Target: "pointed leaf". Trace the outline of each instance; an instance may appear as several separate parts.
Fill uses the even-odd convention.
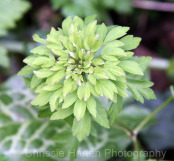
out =
[[[45,44],[46,42],[46,40],[40,38],[39,35],[35,34],[33,36],[33,40],[40,43]]]
[[[75,118],[74,119],[72,130],[73,131],[73,135],[77,136],[77,138],[80,142],[81,141],[86,137],[84,136],[88,136],[90,134],[91,126],[91,119],[89,113],[86,113],[83,118],[79,121]]]
[[[78,121],[82,119],[84,117],[86,109],[86,102],[84,100],[80,100],[78,99],[75,104],[74,107],[74,115],[77,119]]]
[[[45,91],[41,93],[31,102],[33,106],[34,105],[43,106],[47,104],[49,101],[52,94],[52,92],[45,92]]]
[[[39,78],[45,78],[50,76],[55,72],[48,70],[50,69],[42,69],[38,71],[34,71],[34,74]]]
[[[143,95],[146,99],[150,100],[151,99],[156,99],[156,97],[152,89],[148,88],[154,85],[152,84],[154,83],[147,81],[139,80],[127,79],[128,90],[130,91],[136,100],[142,102],[140,103],[144,103]]]
[[[125,61],[121,61],[118,65],[119,66],[125,71],[136,75],[143,75],[142,69],[139,67],[138,63],[134,62],[135,61],[123,60]]]
[[[84,21],[85,24],[89,24],[90,23],[96,19],[96,15],[89,15],[91,16],[87,16]]]
[[[66,109],[61,109],[54,113],[53,114],[50,119],[53,120],[65,119],[66,118],[72,114],[73,114],[73,106],[70,107]]]
[[[45,55],[50,53],[51,51],[51,50],[44,46],[39,46],[31,50],[32,53],[41,55]]]
[[[98,40],[102,40],[103,41],[105,37],[107,32],[107,28],[105,24],[103,23],[97,27],[97,29],[96,33],[100,35],[99,36]]]
[[[96,118],[96,103],[95,98],[91,95],[89,99],[87,101],[87,107],[88,111],[92,114],[90,115],[94,115],[92,116]]]
[[[30,87],[32,89],[36,88],[37,86],[43,82],[43,79],[41,79],[37,77],[34,75],[31,80]]]
[[[69,30],[72,23],[73,25],[73,22],[71,16],[67,17],[62,23],[62,28],[66,36],[67,35],[69,34]]]
[[[18,73],[18,75],[25,75],[33,73],[33,70],[36,69],[30,66],[27,65],[21,69]]]
[[[103,106],[102,108],[102,103],[101,105],[100,101],[96,100],[97,105],[96,106],[97,111],[96,115],[97,113],[96,117],[97,118],[93,117],[96,122],[102,126],[104,126],[106,128],[110,128],[108,119],[107,118],[107,114],[104,108]]]
[[[106,44],[106,42],[114,40],[121,37],[125,35],[129,29],[129,27],[123,27],[120,26],[113,28],[107,35],[104,41]]]
[[[56,110],[55,109],[57,108],[57,106],[56,102],[60,95],[62,91],[62,89],[57,90],[52,96],[51,96],[49,101],[50,107],[50,108],[52,112]]]
[[[137,37],[133,37],[133,35],[128,35],[124,37],[120,40],[120,41],[124,43],[124,46],[121,47],[122,49],[127,50],[131,50],[137,48],[139,46],[141,39],[142,38]]]
[[[109,110],[110,124],[113,124],[117,116],[120,112],[122,108],[123,104],[123,98],[120,96],[117,97],[117,102],[116,103],[114,102],[112,103]]]
[[[74,92],[69,94],[64,98],[64,102],[62,106],[63,109],[66,108],[70,107],[78,98],[76,91]]]

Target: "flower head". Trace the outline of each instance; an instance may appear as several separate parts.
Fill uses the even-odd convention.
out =
[[[27,57],[24,61],[27,65],[18,74],[23,75],[29,74],[24,78],[30,88],[39,95],[31,103],[42,110],[49,109],[54,112],[51,116],[51,120],[62,119],[73,117],[73,133],[78,136],[79,141],[83,139],[85,135],[89,135],[90,131],[91,119],[92,118],[101,125],[109,129],[109,123],[106,112],[97,98],[100,97],[106,97],[113,102],[117,103],[118,99],[128,96],[126,92],[127,84],[127,80],[126,75],[143,75],[143,70],[132,56],[134,53],[130,51],[138,46],[141,39],[129,35],[124,37],[129,29],[129,27],[114,26],[106,27],[105,24],[97,25],[97,22],[92,15],[83,20],[77,16],[73,18],[69,17],[64,20],[62,24],[62,29],[55,30],[53,27],[49,35],[48,33],[46,40],[42,39],[37,35],[33,35],[34,41],[44,44],[30,51],[34,54]],[[109,114],[111,115],[115,112],[110,109]]]

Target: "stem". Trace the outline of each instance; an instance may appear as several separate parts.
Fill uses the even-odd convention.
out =
[[[134,147],[134,151],[138,152],[137,153],[137,161],[140,161],[139,144],[139,142],[137,138],[137,134],[135,133],[130,129],[123,123],[119,120],[116,119],[116,121],[120,126],[115,125],[113,124],[112,126],[113,128],[121,130],[125,132],[130,138],[133,142]]]
[[[174,99],[174,96],[169,97],[162,105],[161,105],[157,108],[148,116],[134,129],[134,133],[138,134],[137,133],[144,127],[144,125],[152,118],[160,111],[171,101]]]
[[[124,127],[118,126],[114,124],[113,124],[110,126],[116,129],[120,130],[124,132],[130,137],[131,137],[131,133],[126,129]]]
[[[136,133],[133,138],[132,136],[132,139],[134,147],[134,151],[137,152],[137,161],[140,161],[140,157],[139,148],[139,142],[137,138],[137,137]]]
[[[131,134],[134,132],[126,125],[122,122],[116,118],[115,121],[123,128],[127,130],[125,131],[127,131]]]

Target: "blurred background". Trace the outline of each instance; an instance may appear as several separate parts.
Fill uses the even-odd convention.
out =
[[[30,50],[36,46],[32,39],[32,35],[36,33],[44,38],[48,33],[52,27],[61,27],[61,23],[65,17],[78,15],[77,16],[84,18],[89,15],[95,14],[99,23],[103,22],[107,25],[115,25],[128,26],[132,29],[128,33],[142,38],[142,41],[139,47],[134,51],[136,56],[150,56],[153,58],[147,74],[149,79],[155,84],[153,87],[157,95],[157,100],[153,101],[146,101],[144,105],[137,104],[135,105],[145,107],[149,110],[153,110],[163,102],[170,96],[169,86],[174,84],[174,0],[0,0],[0,85],[15,75],[24,65],[22,61],[26,56],[30,55]],[[142,132],[140,136],[141,143],[144,149],[149,150],[155,150],[155,149],[167,151],[165,158],[167,160],[174,160],[174,102],[171,102],[164,110],[157,115],[157,123]],[[1,99],[3,99],[0,94]]]

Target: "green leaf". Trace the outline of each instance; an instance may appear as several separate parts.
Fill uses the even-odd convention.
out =
[[[84,95],[84,101],[87,101],[89,99],[90,95],[90,90],[88,86],[89,85],[85,85],[84,90],[83,97]]]
[[[93,74],[89,74],[88,76],[88,80],[94,85],[96,84],[96,79],[94,75]]]
[[[103,23],[97,27],[96,33],[100,35],[99,36],[98,40],[102,40],[103,41],[105,37],[107,32],[107,28],[105,24]]]
[[[96,20],[96,15],[89,15],[91,16],[87,16],[84,21],[84,24],[88,24],[95,20]]]
[[[75,118],[74,119],[73,125],[72,129],[73,135],[77,136],[77,138],[80,142],[81,141],[85,138],[85,134],[87,137],[90,133],[91,127],[91,119],[89,113],[85,113],[84,117],[79,121]]]
[[[95,90],[99,96],[103,96],[103,93],[100,84],[98,80],[96,81],[96,85],[94,87]],[[90,89],[91,90],[91,89]],[[92,92],[92,91],[91,92]]]
[[[46,55],[50,53],[51,51],[51,50],[44,46],[39,46],[31,50],[31,54],[32,53],[40,55]]]
[[[42,83],[38,86],[37,87],[35,91],[36,93],[40,93],[44,90],[42,90],[45,85],[45,82]]]
[[[123,97],[128,97],[126,90],[127,86],[125,83],[124,81],[124,83],[120,81],[114,81],[115,84],[118,91],[118,95],[122,96]]]
[[[66,108],[70,107],[78,98],[76,90],[75,92],[68,94],[64,99],[64,104],[63,102],[62,107],[63,109]]]
[[[109,70],[105,69],[104,72],[108,78],[112,80],[116,80],[116,79],[115,75],[111,72]]]
[[[107,114],[104,108],[103,106],[102,108],[102,103],[101,105],[100,101],[96,100],[97,105],[96,106],[97,113],[96,114],[96,119],[94,116],[93,118],[97,123],[106,128],[110,128],[109,123],[107,116]]]
[[[37,69],[27,65],[21,69],[18,73],[18,75],[25,75],[33,73],[33,70]]]
[[[130,91],[136,100],[142,102],[140,103],[144,103],[143,95],[146,99],[150,100],[151,99],[156,99],[156,97],[152,89],[148,88],[154,85],[153,84],[152,82],[139,80],[127,79],[128,90]]]
[[[56,110],[55,109],[57,108],[56,100],[57,101],[60,96],[62,92],[62,89],[57,90],[50,98],[49,103],[50,104],[50,108],[52,112]]]
[[[34,71],[34,74],[39,78],[45,78],[50,76],[55,72],[48,70],[50,69],[40,69],[42,70]]]
[[[123,27],[120,26],[113,28],[107,35],[104,41],[104,43],[111,41],[112,41],[121,37],[125,35],[129,29],[129,27]]]
[[[64,86],[63,85],[60,81],[59,83],[52,85],[48,84],[50,85],[44,86],[45,87],[41,90],[50,91],[54,91]]]
[[[101,52],[101,55],[105,55],[118,56],[125,56],[125,53],[123,49],[116,47],[112,46],[112,48],[109,43],[108,45],[104,46]]]
[[[128,35],[126,36],[119,40],[125,44],[121,47],[121,48],[125,50],[131,50],[137,48],[139,46],[141,39],[142,38],[137,37],[133,37],[133,35]]]
[[[67,35],[69,34],[69,30],[72,23],[73,24],[72,18],[70,15],[69,17],[65,19],[62,23],[62,28],[66,36]]]
[[[33,40],[39,43],[45,44],[46,42],[46,40],[40,38],[39,35],[35,34],[33,36]]]
[[[27,87],[30,87],[31,83],[31,78],[23,77],[22,77]]]
[[[102,55],[102,58],[108,61],[112,62],[116,62],[118,60],[115,56],[109,55]]]
[[[108,98],[112,100],[113,100],[114,94],[115,91],[117,94],[117,90],[114,84],[108,80],[101,80],[103,79],[99,80],[100,86],[101,89],[103,94]]]
[[[10,2],[10,5],[8,0],[3,0],[3,1],[1,0],[0,3],[0,8],[1,6],[0,13],[0,23],[1,21],[0,28],[0,36],[5,36],[3,35],[7,34],[7,30],[11,28],[13,28],[17,25],[15,25],[15,21],[17,21],[22,18],[22,17],[26,11],[30,8],[31,5],[30,5],[29,1],[23,0],[14,0]]]
[[[83,98],[84,90],[85,86],[84,88],[84,84],[82,84],[82,85],[78,87],[77,94],[79,99],[81,100]]]
[[[57,46],[62,46],[62,45],[58,38],[59,34],[59,33],[56,29],[52,27],[50,32],[51,33],[47,35],[47,40],[46,38],[47,42],[55,44],[59,45]]]
[[[63,94],[65,98],[67,94],[71,92],[72,88],[72,85],[74,81],[70,78],[69,78],[64,81]]]
[[[66,118],[72,114],[73,114],[73,106],[70,107],[66,109],[61,109],[54,113],[52,115],[50,119],[53,120],[65,119]]]
[[[112,47],[116,48],[121,47],[125,44],[119,40],[114,40],[112,41],[111,41],[105,44],[105,46],[106,44],[108,48],[112,48]]]
[[[133,61],[125,60],[123,61],[122,61],[117,65],[120,66],[124,71],[137,75],[143,75],[142,69],[140,68],[139,64]]]
[[[74,107],[74,115],[77,119],[78,121],[82,119],[84,117],[86,109],[86,102],[84,100],[80,100],[78,99],[75,104]]]
[[[32,89],[33,89],[37,87],[37,86],[43,82],[43,79],[37,78],[34,74],[31,80],[30,87]]]
[[[57,64],[51,67],[53,68],[49,69],[52,71],[58,71],[64,69],[64,66],[61,64]]]
[[[98,41],[92,46],[91,51],[91,52],[95,52],[94,53],[98,51],[102,46],[102,41]]]
[[[52,92],[47,92],[45,91],[41,93],[32,101],[32,105],[44,106],[45,105],[48,103],[50,98],[52,94]]]
[[[136,61],[139,65],[143,72],[144,71],[147,69],[147,68],[149,64],[152,59],[152,57],[146,57],[144,56],[139,58],[137,57],[132,57],[131,60]]]
[[[86,35],[93,35],[95,33],[97,21],[96,20],[92,22],[87,25],[85,32]]]
[[[95,98],[91,95],[89,99],[88,99],[86,103],[87,103],[87,108],[88,110],[91,114],[91,116],[92,114],[95,119],[96,117],[96,103]]]
[[[75,16],[73,20],[73,22],[78,24],[78,29],[82,30],[83,26],[83,21],[80,17],[76,16]]]
[[[50,118],[52,114],[51,110],[49,109],[51,108],[46,108],[48,109],[43,109],[38,111],[38,118],[45,118],[43,119],[47,118]],[[45,107],[45,106],[44,105],[44,107]],[[37,106],[37,108],[38,108],[38,107]]]
[[[116,103],[114,102],[112,103],[109,110],[110,124],[113,124],[117,116],[120,112],[122,108],[123,104],[123,98],[120,96],[117,97],[117,102]]]
[[[36,65],[38,66],[39,65],[45,65],[46,64],[47,65],[50,61],[54,61],[52,60],[47,57],[41,56],[43,57],[39,56],[41,57],[37,57],[33,60],[31,60],[31,64],[29,61],[29,65],[31,66]]]
[[[97,97],[101,97],[100,96],[96,91],[95,86],[93,85],[89,82],[87,82],[87,84],[89,88],[91,93]]]
[[[94,68],[94,76],[100,79],[106,79],[107,78],[106,75],[102,70],[102,68],[101,68],[97,66],[97,67]]]
[[[64,78],[65,74],[64,70],[62,70],[55,73],[55,74],[50,77],[50,80],[52,85],[59,82],[60,80]]]
[[[106,68],[112,73],[117,76],[125,76],[125,72],[122,70],[123,69],[118,66],[107,66]]]
[[[29,65],[30,66],[34,65],[33,64],[33,63],[37,57],[38,56],[32,55],[27,57],[22,61],[25,63]]]

